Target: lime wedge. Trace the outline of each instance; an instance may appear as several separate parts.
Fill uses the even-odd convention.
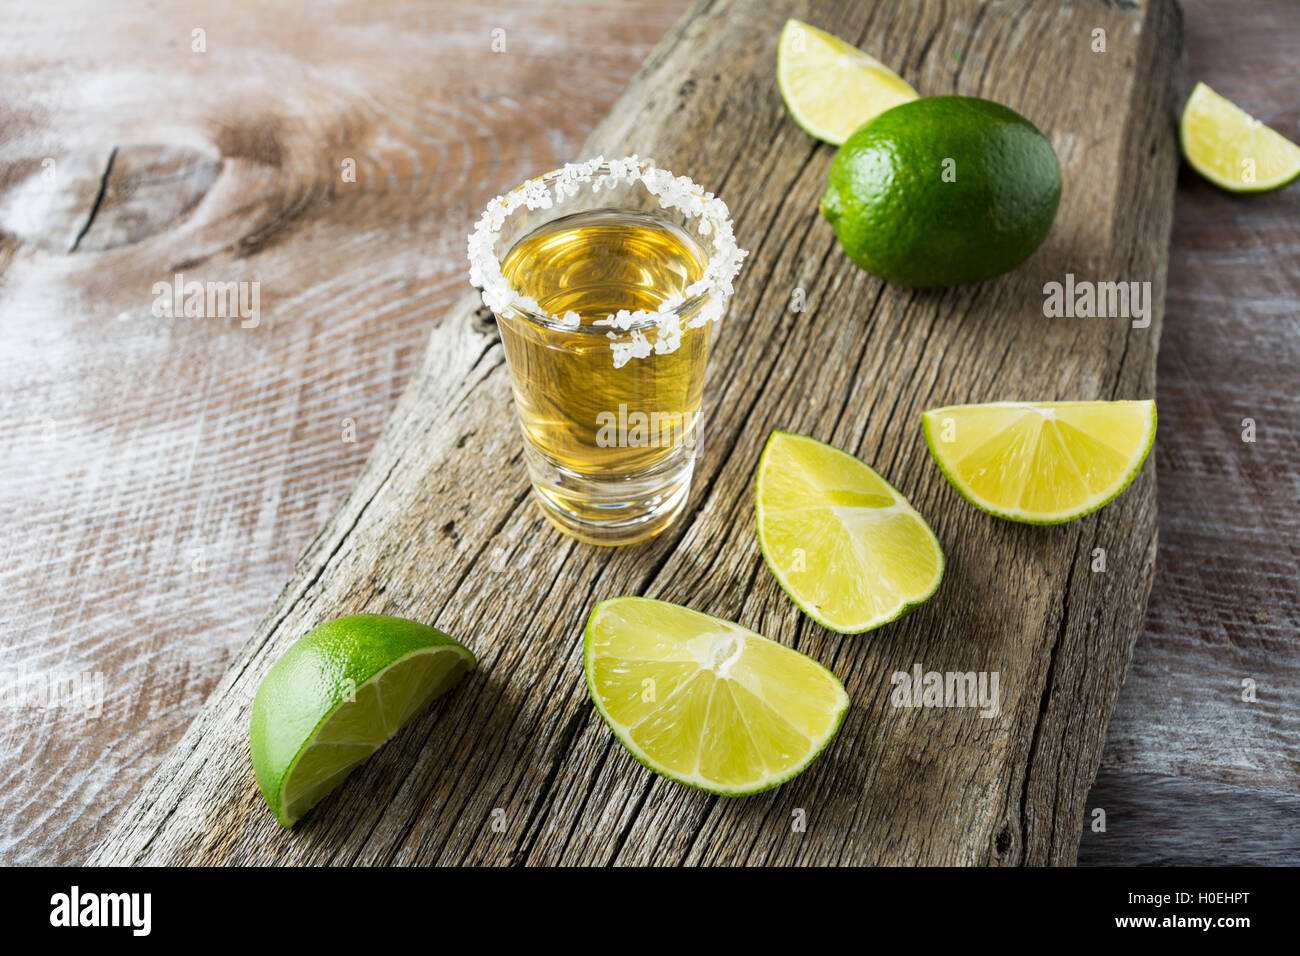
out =
[[[827,628],[843,633],[861,633],[897,619],[928,599],[938,588],[944,569],[944,556],[935,535],[905,497],[863,462],[845,452],[806,436],[776,431],[770,437],[759,464],[756,486],[756,509],[759,543],[769,568],[788,595],[808,615]]]
[[[1187,101],[1181,117],[1180,132],[1183,153],[1189,164],[1199,173],[1217,186],[1232,192],[1259,192],[1279,188],[1300,176],[1300,147],[1257,120],[1203,83],[1198,83]]]
[[[918,98],[916,91],[893,71],[872,57],[835,36],[797,20],[789,19],[779,38],[777,75],[780,91],[795,121],[812,136],[835,145],[841,145],[851,133],[887,109]]]
[[[923,427],[930,452],[947,479],[966,500],[981,509],[999,517],[1032,524],[1058,524],[1079,518],[1106,505],[1129,485],[1140,469],[1154,440],[1156,425],[1155,402],[1147,400],[1043,403],[1008,402],[938,408],[924,412]]]
[[[477,663],[472,653],[437,629],[408,620],[380,615],[358,615],[334,619],[312,630],[288,649],[262,680],[254,699],[250,728],[250,746],[256,779],[266,800],[282,826],[290,827],[340,783],[358,766],[437,697],[454,686]]]
[[[835,736],[850,702],[843,687],[830,672],[811,659],[733,623],[669,603],[635,596],[603,601],[593,609],[586,628],[584,646],[585,672],[590,694],[600,714],[620,742],[643,765],[666,778],[718,795],[743,796],[773,788],[802,772]]]

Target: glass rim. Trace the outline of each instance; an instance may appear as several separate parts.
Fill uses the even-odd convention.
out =
[[[468,238],[469,281],[482,290],[483,303],[497,315],[508,310],[548,329],[570,332],[586,331],[609,338],[617,368],[632,358],[674,351],[680,343],[683,328],[696,328],[721,318],[733,289],[733,281],[747,252],[737,247],[727,204],[688,179],[659,168],[650,160],[633,156],[608,160],[601,156],[579,163],[572,163],[530,179],[489,203]],[[520,209],[549,209],[575,196],[586,186],[595,194],[607,183],[610,189],[621,183],[639,184],[658,200],[661,208],[677,211],[694,223],[699,234],[711,247],[704,274],[665,308],[654,310],[621,310],[584,327],[577,313],[567,312],[562,316],[546,312],[535,299],[517,292],[503,276],[496,246],[506,221]],[[644,333],[655,330],[659,331],[653,345]]]

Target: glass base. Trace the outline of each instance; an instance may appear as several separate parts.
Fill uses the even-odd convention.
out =
[[[694,458],[685,451],[648,472],[613,480],[597,479],[580,475],[551,462],[535,450],[526,446],[526,458],[535,496],[544,515],[562,531],[586,543],[605,546],[618,546],[632,544],[651,538],[669,527],[683,510],[689,494]]]

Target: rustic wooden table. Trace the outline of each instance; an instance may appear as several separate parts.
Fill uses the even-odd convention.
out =
[[[684,3],[579,3],[541,5],[435,3],[386,15],[369,5],[294,8],[268,15],[248,3],[200,16],[175,3],[141,12],[86,10],[12,5],[0,43],[0,312],[4,400],[2,508],[5,672],[106,674],[103,713],[7,707],[0,712],[0,859],[14,863],[81,861],[187,724],[291,572],[294,560],[354,480],[420,355],[430,327],[464,291],[464,227],[495,191],[572,156]],[[1285,862],[1300,854],[1297,542],[1300,187],[1266,197],[1228,198],[1186,173],[1179,182],[1159,373],[1160,437],[1157,448],[1161,540],[1156,587],[1089,806],[1106,810],[1106,833],[1084,832],[1080,863]],[[1189,71],[1294,138],[1300,130],[1300,9],[1285,0],[1226,6],[1185,2]],[[151,320],[148,301],[124,310],[117,288],[188,268],[167,258],[167,228],[213,183],[217,161],[241,165],[243,194],[207,197],[220,214],[183,220],[185,247],[236,251],[277,282],[262,303],[268,334],[233,337],[206,320]],[[309,235],[296,226],[304,208],[353,202],[344,185],[325,191],[276,156],[333,165],[347,143],[367,200]],[[435,193],[445,229],[405,216],[411,189]],[[367,240],[395,230],[428,239],[396,262]],[[441,77],[437,102],[402,98],[404,72]],[[341,249],[362,265],[345,284],[316,265]],[[91,275],[74,252],[112,249],[135,242]],[[60,191],[33,188],[52,157]],[[1241,441],[1242,419],[1256,421],[1256,442]],[[1255,681],[1256,701],[1242,701],[1242,680]],[[165,156],[133,144],[174,143]]]

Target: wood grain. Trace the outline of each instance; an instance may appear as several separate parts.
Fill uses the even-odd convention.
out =
[[[688,173],[729,200],[750,259],[710,371],[712,426],[686,519],[650,547],[609,552],[577,545],[547,528],[528,501],[499,346],[469,299],[449,312],[354,489],[304,555],[296,575],[181,740],[93,856],[93,862],[618,863],[1065,863],[1074,860],[1084,805],[1150,585],[1156,549],[1152,466],[1116,504],[1065,529],[1032,529],[998,522],[963,506],[929,462],[915,423],[925,406],[1012,397],[1137,397],[1152,394],[1176,154],[1171,123],[1179,29],[1175,7],[1160,1],[1137,9],[1029,4],[702,4],[696,6],[652,55],[582,153],[638,151]],[[1061,212],[1049,243],[1021,270],[982,286],[927,293],[887,288],[846,262],[814,211],[832,151],[809,140],[789,121],[771,80],[775,35],[790,11],[865,44],[928,92],[982,93],[1021,110],[1057,142],[1067,177]],[[856,703],[836,744],[799,780],[757,799],[722,802],[649,776],[615,745],[585,698],[577,637],[591,601],[618,593],[649,593],[742,621],[825,662],[844,679]],[[293,834],[280,833],[259,805],[244,751],[248,704],[263,671],[302,632],[325,617],[361,610],[400,613],[438,623],[479,652],[481,671],[383,750]],[[949,554],[949,577],[937,598],[900,624],[868,639],[835,637],[801,619],[762,568],[753,537],[748,488],[760,446],[773,426],[809,432],[858,453],[897,483],[933,522]],[[1132,329],[1127,320],[1049,321],[1042,316],[1042,284],[1070,272],[1153,282],[1156,303],[1150,329]],[[917,662],[932,670],[999,670],[1003,687],[1002,716],[984,721],[968,710],[902,711],[887,707],[891,673]],[[1099,24],[1109,31],[1110,60],[1089,53],[1085,37]],[[1109,550],[1107,573],[1088,571],[1094,547]],[[788,310],[793,288],[807,291],[808,312]],[[793,810],[806,810],[807,832],[791,832]]]
[[[1247,197],[1225,195],[1184,167],[1180,171],[1171,251],[1167,321],[1160,351],[1157,394],[1161,420],[1155,455],[1160,488],[1160,557],[1148,617],[1111,725],[1103,767],[1087,806],[1107,810],[1107,833],[1083,832],[1081,864],[1214,863],[1297,864],[1300,860],[1295,837],[1300,827],[1300,512],[1300,305],[1300,187]],[[1202,80],[1293,140],[1300,141],[1300,58],[1292,38],[1300,35],[1300,4],[1187,4],[1189,81]],[[1242,420],[1257,422],[1256,442],[1242,441]],[[1256,683],[1256,701],[1242,700],[1244,679]]]
[[[72,708],[0,708],[0,860],[9,863],[82,862],[186,728],[293,571],[297,557],[349,490],[422,355],[429,334],[465,290],[464,234],[482,206],[502,185],[570,159],[681,9],[630,0],[546,5],[455,1],[268,5],[250,0],[205,6],[171,0],[147,4],[0,4],[0,378],[5,414],[0,420],[0,581],[8,598],[0,615],[5,673],[99,672],[106,680],[102,714],[93,719]],[[90,217],[105,182],[126,168],[108,159],[155,146],[220,163],[199,203],[163,230],[122,245],[106,237],[127,221],[113,201]],[[155,318],[151,285],[180,271],[191,280],[261,282],[263,321],[254,329],[229,320]],[[206,53],[190,49],[195,28],[206,29]],[[505,30],[506,51],[491,52],[496,29]],[[356,161],[355,182],[342,179],[344,159]]]
[[[109,675],[104,716],[92,721],[66,711],[0,710],[0,862],[81,862],[187,726],[331,509],[349,488],[463,276],[460,223],[506,183],[570,157],[686,3],[565,2],[560,10],[485,0],[474,5],[383,3],[313,7],[310,18],[232,2],[203,14],[221,70],[188,50],[196,18],[185,2],[151,3],[146,15],[129,5],[0,3],[0,182],[0,391],[7,414],[0,423],[0,576],[7,598],[0,622],[5,668],[93,669]],[[1258,197],[1226,197],[1183,170],[1178,184],[1159,372],[1160,437],[1154,455],[1160,491],[1158,570],[1144,627],[1109,732],[1101,772],[1085,806],[1108,811],[1108,833],[1084,831],[1079,863],[1294,863],[1295,810],[1300,699],[1294,475],[1300,473],[1300,414],[1278,401],[1298,392],[1300,271],[1296,266],[1300,189]],[[180,139],[201,154],[218,154],[221,131],[276,110],[279,86],[329,88],[332,74],[351,82],[388,48],[417,62],[396,91],[380,87],[386,72],[356,86],[373,102],[353,124],[385,122],[384,102],[399,102],[406,122],[372,154],[388,170],[423,170],[419,188],[396,190],[384,175],[353,183],[410,235],[428,239],[421,274],[448,291],[387,310],[406,290],[369,281],[373,264],[348,245],[303,232],[211,277],[237,278],[312,268],[328,276],[342,303],[354,289],[363,309],[305,303],[290,321],[213,334],[203,323],[115,324],[120,312],[147,308],[147,289],[118,285],[85,250],[72,261],[33,254],[43,234],[13,234],[13,185],[55,158],[62,188],[38,195],[68,204],[65,251],[85,224],[114,145]],[[1183,0],[1190,72],[1300,141],[1300,7],[1290,0]],[[167,482],[146,481],[147,465],[178,435],[188,436],[186,469]],[[273,78],[235,104],[210,95],[237,74]],[[309,350],[296,326],[311,319],[342,334],[335,348]],[[1232,417],[1264,405],[1258,445],[1242,444]],[[211,361],[219,338],[256,341],[238,361]],[[133,249],[162,272],[179,237]],[[1266,712],[1238,700],[1240,676],[1257,676]],[[317,108],[309,96],[282,102],[294,122],[307,123]],[[508,54],[485,58],[491,29],[508,27]],[[340,442],[342,418],[357,422],[356,444]],[[441,190],[460,182],[466,199],[443,204]],[[558,83],[578,92],[557,102]]]

